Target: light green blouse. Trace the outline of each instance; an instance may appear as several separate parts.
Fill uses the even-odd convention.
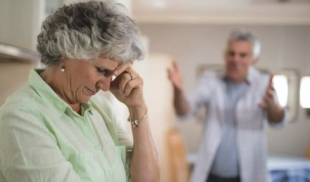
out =
[[[129,170],[130,147],[124,145],[132,142],[130,138],[125,131],[117,122],[108,100],[103,97],[98,96],[94,96],[89,103],[82,104],[82,116],[73,111],[70,106],[60,99],[58,95],[42,80],[39,74],[42,70],[31,70],[29,78],[29,83],[14,94],[8,97],[5,103],[0,109],[0,182],[123,182],[130,181]]]

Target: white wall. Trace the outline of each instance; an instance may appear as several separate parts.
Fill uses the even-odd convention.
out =
[[[140,24],[141,32],[150,38],[150,53],[167,53],[176,59],[184,76],[183,75],[185,89],[188,93],[195,85],[196,81],[196,69],[199,64],[223,64],[223,52],[227,37],[231,29],[239,27],[240,26],[222,25],[214,25],[156,24]],[[310,74],[310,26],[277,26],[262,25],[258,26],[242,26],[255,32],[262,42],[262,49],[261,60],[257,66],[261,68],[266,68],[271,71],[275,72],[284,68],[290,68],[298,70],[301,75]],[[278,131],[267,129],[267,133],[269,149],[269,153],[273,155],[287,155],[304,156],[310,137],[310,119],[306,118],[304,109],[299,108],[298,117],[296,123],[288,125],[285,129]],[[175,122],[184,134],[187,147],[189,152],[194,152],[198,149],[202,126],[193,120],[186,123]]]
[[[35,50],[36,38],[39,32],[44,12],[44,6],[45,0],[0,0],[0,42],[1,42],[28,49]]]
[[[36,38],[40,30],[42,20],[44,13],[44,6],[45,0],[0,0],[0,42],[31,50],[35,50],[36,44]],[[5,102],[6,97],[10,95],[28,82],[28,76],[31,69],[35,65],[23,63],[13,62],[7,62],[3,60],[0,60],[0,106]]]
[[[9,13],[9,1],[1,1],[0,6],[0,41],[5,42],[6,42],[7,38],[7,35],[9,30],[9,26],[6,26],[9,24],[9,20],[10,19],[6,18]]]

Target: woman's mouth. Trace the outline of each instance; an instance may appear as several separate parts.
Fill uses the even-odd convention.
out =
[[[93,91],[86,87],[86,88],[91,95],[95,95],[97,93]]]

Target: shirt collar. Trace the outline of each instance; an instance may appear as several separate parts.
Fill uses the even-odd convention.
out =
[[[257,70],[253,67],[250,67],[248,71],[248,73],[246,79],[246,83],[249,85],[251,85],[253,82],[255,78]],[[223,76],[223,80],[225,81],[228,81],[228,78],[226,74],[224,72]]]
[[[67,109],[72,111],[73,112],[74,112],[70,106],[60,98],[48,84],[42,79],[40,75],[44,70],[42,69],[32,69],[29,76],[29,85],[37,92],[40,97],[48,103],[57,113],[59,117],[63,115]],[[86,103],[82,103],[81,106],[82,112],[86,111],[87,109],[92,115],[92,107],[90,103],[90,102]]]

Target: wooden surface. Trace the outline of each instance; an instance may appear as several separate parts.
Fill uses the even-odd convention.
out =
[[[187,151],[186,153],[185,144],[183,138],[179,131],[176,129],[171,129],[167,134],[167,141],[169,154],[170,164],[171,178],[171,182],[188,182],[189,180],[189,166],[186,159]]]
[[[32,64],[23,63],[3,62],[0,61],[0,106],[2,106],[5,101],[6,98],[24,85],[27,84],[30,70],[32,69]]]

